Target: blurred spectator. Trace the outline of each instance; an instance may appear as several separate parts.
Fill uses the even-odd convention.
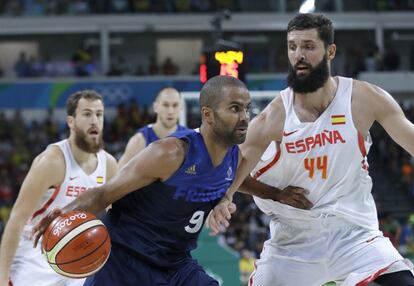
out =
[[[159,74],[159,68],[157,64],[156,57],[153,55],[152,54],[149,58],[148,73],[150,75],[155,75]]]
[[[245,249],[242,249],[240,253],[241,257],[239,261],[240,281],[242,286],[247,286],[249,281],[249,278],[252,272],[254,271],[255,267],[254,265],[255,259],[253,255],[249,250]]]
[[[143,69],[142,65],[137,65],[136,69],[134,74],[138,76],[142,76],[146,74],[144,69]]]
[[[14,67],[16,75],[20,78],[27,77],[30,75],[30,66],[25,52],[21,52],[19,55],[19,57]]]
[[[131,73],[129,71],[129,69],[127,63],[124,57],[122,55],[117,57],[116,61],[112,62],[111,67],[107,74],[109,76],[120,76]]]
[[[402,255],[407,256],[414,256],[414,213],[407,218],[407,222],[403,225],[400,240],[400,245],[399,250]]]
[[[90,12],[89,7],[88,1],[84,0],[70,0],[72,1],[68,1],[68,12],[69,14],[80,15],[88,14]]]
[[[375,63],[375,69],[378,70],[382,70],[383,66],[383,56],[378,46],[375,46],[374,50],[373,51],[373,55]]]
[[[413,169],[410,160],[406,157],[402,159],[404,160],[403,161],[401,169],[401,181],[404,189],[408,190],[412,185],[413,183]]]
[[[5,169],[2,169],[0,176],[0,206],[12,206],[14,198],[14,197],[10,181],[8,177],[8,175]]]
[[[45,74],[44,65],[36,56],[32,55],[29,59],[29,76],[32,77],[37,77],[41,76]]]
[[[12,16],[18,16],[22,14],[23,10],[23,5],[22,0],[7,0],[9,1],[4,1],[4,5],[3,12],[5,15]]]
[[[132,7],[134,12],[149,12],[151,7],[151,0],[133,0],[133,2]]]
[[[411,48],[410,53],[410,70],[413,71],[414,71],[414,44]]]
[[[385,53],[384,55],[383,64],[383,69],[386,71],[394,71],[399,69],[400,65],[400,57],[393,47],[389,47]]]
[[[205,12],[218,11],[224,9],[229,9],[233,11],[254,12],[258,12],[279,11],[280,7],[277,1],[273,0],[263,1],[235,0],[152,0],[58,0],[51,1],[43,0],[9,0],[7,1],[0,1],[0,13],[11,16],[30,15],[64,15],[68,14],[73,15],[95,14],[126,13],[136,12],[141,13],[164,13],[177,12],[181,13],[194,12]],[[347,1],[343,0],[343,7],[345,11],[398,11],[414,10],[414,1],[408,0],[404,1],[384,0],[356,1]],[[321,12],[335,12],[340,5],[336,5],[335,1],[327,0],[316,1],[316,11]],[[287,11],[298,10],[302,1],[288,1]]]
[[[375,56],[375,52],[374,50],[370,50],[367,55],[365,59],[365,65],[366,71],[371,72],[378,70],[377,67]]]
[[[107,0],[89,0],[88,2],[91,13],[96,14],[100,14],[108,12],[110,10],[109,8],[109,4]]]
[[[204,12],[211,11],[211,4],[209,0],[192,0],[192,10],[198,12]]]
[[[72,57],[72,62],[74,66],[76,76],[90,76],[92,73],[91,67],[92,63],[92,57],[90,49],[89,49],[82,44],[81,45],[80,44]]]
[[[398,249],[399,247],[400,238],[401,234],[401,226],[399,222],[394,218],[393,217],[391,213],[384,213],[379,216],[379,223],[380,229],[383,233],[385,237],[388,237],[394,246]]]
[[[353,78],[357,77],[360,72],[366,70],[365,63],[364,54],[362,49],[358,47],[354,47],[354,48],[349,49],[346,51],[345,76],[353,77]]]
[[[176,12],[190,12],[191,10],[191,0],[174,0],[174,7]]]
[[[228,9],[234,11],[238,10],[235,1],[231,0],[215,0],[211,1],[213,2],[215,6],[215,10],[219,10]]]
[[[128,0],[111,0],[111,12],[120,13],[130,13],[131,11],[131,9],[130,4]]]
[[[43,64],[43,68],[44,74],[41,76],[52,77],[53,77],[57,75],[57,71],[55,62],[52,61],[50,55],[48,54],[44,57]]]
[[[10,140],[10,134],[9,121],[6,117],[5,113],[3,112],[4,111],[0,112],[0,142],[5,142],[5,140]],[[1,154],[3,154],[2,151]],[[1,155],[0,157],[1,159]]]
[[[343,53],[339,50],[337,50],[336,53],[334,61],[332,61],[332,74],[335,75],[343,76],[345,75],[345,71],[344,67],[345,65],[345,61]]]
[[[177,65],[174,63],[170,57],[167,57],[163,63],[162,64],[162,73],[165,75],[174,75],[178,74],[179,69]]]

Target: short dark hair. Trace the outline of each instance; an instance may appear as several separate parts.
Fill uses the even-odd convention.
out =
[[[316,28],[318,33],[319,38],[323,41],[326,47],[329,45],[334,43],[334,28],[332,23],[330,19],[325,16],[321,14],[309,14],[299,14],[292,19],[288,24],[287,29],[287,33],[296,30],[306,30]]]
[[[218,75],[220,76],[215,76],[209,79],[203,86],[200,92],[200,109],[205,106],[214,109],[216,109],[222,98],[222,92],[225,87],[235,87],[247,89],[246,85],[240,80],[234,77],[230,76],[224,76]]]
[[[82,98],[92,101],[95,100],[100,100],[103,104],[104,102],[102,97],[100,94],[93,90],[84,90],[73,93],[69,96],[66,102],[67,115],[70,116],[76,116],[76,109],[78,105],[79,100]]]

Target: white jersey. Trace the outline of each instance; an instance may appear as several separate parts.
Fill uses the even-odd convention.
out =
[[[369,176],[366,156],[371,144],[370,136],[364,139],[358,132],[353,122],[351,107],[353,80],[349,78],[338,77],[338,87],[335,97],[323,113],[313,122],[301,122],[294,111],[294,97],[292,89],[288,88],[280,92],[286,113],[282,142],[271,144],[252,173],[253,177],[267,184],[283,189],[288,186],[294,186],[301,187],[310,191],[307,197],[314,205],[311,210],[303,210],[269,200],[265,200],[255,197],[255,202],[262,211],[275,217],[286,218],[305,219],[311,217],[328,216],[333,215],[369,229],[379,229],[375,204],[371,194],[372,182]]]
[[[65,206],[70,203],[89,188],[104,184],[106,180],[106,153],[104,150],[100,150],[97,154],[98,163],[94,172],[89,175],[86,174],[76,161],[72,153],[69,142],[66,138],[65,140],[49,145],[48,148],[52,146],[58,146],[63,154],[64,155],[66,172],[65,173],[65,178],[60,186],[51,187],[44,195],[40,201],[37,209],[33,214],[30,220],[26,226],[27,230],[29,230],[48,213],[55,208],[59,208]]]
[[[48,148],[55,146],[59,147],[65,159],[65,176],[61,185],[49,189],[41,199],[38,207],[24,228],[16,254],[11,267],[10,274],[11,282],[13,286],[37,285],[38,286],[78,286],[83,285],[84,279],[70,279],[56,273],[47,263],[40,250],[40,242],[36,249],[32,247],[33,242],[29,240],[29,236],[34,225],[53,209],[63,207],[70,203],[83,192],[89,188],[104,184],[106,180],[106,151],[100,150],[97,154],[98,164],[93,174],[87,175],[74,159],[68,139],[49,145]]]

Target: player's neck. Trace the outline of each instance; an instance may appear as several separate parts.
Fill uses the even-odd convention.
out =
[[[295,93],[295,106],[299,106],[302,108],[311,110],[313,109],[322,113],[329,105],[335,96],[338,84],[336,79],[330,76],[324,86],[323,86],[314,92],[308,93]]]
[[[97,157],[96,153],[93,153],[87,152],[83,150],[78,147],[73,136],[70,136],[68,140],[69,140],[69,143],[73,156],[75,160],[78,164],[87,174],[93,172],[93,171],[96,167],[97,161]]]
[[[177,127],[177,124],[176,124],[170,128],[165,127],[161,122],[157,120],[152,126],[153,130],[155,133],[159,138],[163,138],[176,131]]]
[[[202,136],[209,155],[212,162],[215,167],[219,165],[221,165],[220,164],[224,158],[227,152],[229,147],[228,144],[224,143],[221,138],[217,138],[213,132],[208,128],[207,129],[204,125],[200,125],[200,132]]]

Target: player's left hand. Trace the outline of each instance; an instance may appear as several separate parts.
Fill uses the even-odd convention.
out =
[[[207,219],[208,220],[208,224],[210,228],[210,235],[216,235],[224,229],[228,228],[230,224],[231,214],[236,211],[236,206],[229,197],[224,197],[215,207],[209,215]]]
[[[311,193],[307,190],[303,188],[294,186],[289,186],[284,189],[277,192],[274,192],[274,200],[284,204],[289,205],[296,208],[308,210],[312,208],[313,206],[312,202],[306,197]]]
[[[33,239],[34,237],[33,246],[36,249],[38,242],[46,230],[49,225],[56,217],[60,216],[64,212],[60,209],[56,208],[50,212],[39,222],[33,227],[32,232],[30,238]]]

